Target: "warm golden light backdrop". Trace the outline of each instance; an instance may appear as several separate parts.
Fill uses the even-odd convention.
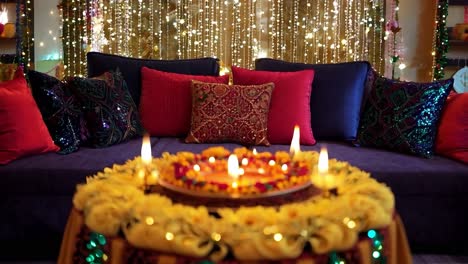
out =
[[[62,3],[64,22],[63,27],[64,55],[67,75],[86,74],[85,53],[91,50],[140,58],[171,59],[178,59],[202,57],[217,57],[225,65],[235,65],[253,69],[255,59],[261,57],[271,57],[295,62],[326,63],[367,60],[379,71],[384,71],[385,0],[297,0],[293,1],[271,0],[228,0],[224,1],[186,0],[161,1],[155,0],[96,0],[92,1],[78,0],[69,0]]]

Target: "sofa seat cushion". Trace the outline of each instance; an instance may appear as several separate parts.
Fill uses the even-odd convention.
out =
[[[370,172],[373,177],[391,187],[396,196],[443,196],[452,197],[465,195],[465,189],[468,184],[468,165],[440,156],[435,156],[431,159],[426,159],[404,154],[369,148],[356,148],[344,143],[331,142],[321,142],[314,146],[302,146],[302,150],[312,150],[319,151],[321,146],[326,145],[329,152],[329,157],[345,161],[365,171]],[[6,166],[0,166],[0,173],[3,185],[11,187],[3,189],[4,194],[29,194],[70,195],[74,193],[77,183],[84,182],[87,176],[92,175],[115,163],[120,164],[141,154],[141,138],[106,148],[96,149],[83,147],[80,151],[66,155],[59,155],[55,153],[47,153],[17,160]],[[205,149],[220,144],[187,144],[178,138],[151,138],[153,156],[158,157],[165,151],[172,153],[184,151],[200,152]],[[257,146],[257,150],[274,152],[280,150],[289,151],[289,145],[273,145],[269,147]],[[231,150],[242,146],[234,143],[221,144]]]
[[[128,160],[140,155],[142,139],[138,138],[107,148],[97,148],[81,147],[79,151],[66,155],[61,155],[54,153],[49,153],[23,158],[12,162],[6,166],[0,166],[0,173],[3,186],[10,186],[1,192],[5,195],[16,195],[20,194],[27,195],[73,195],[76,189],[76,184],[86,181],[86,176],[92,175],[115,163],[123,163]],[[153,138],[151,143],[156,144],[158,138]]]
[[[370,173],[373,178],[390,186],[396,196],[425,196],[429,197],[448,196],[454,197],[465,195],[468,184],[468,166],[458,162],[439,156],[435,156],[431,159],[427,159],[405,154],[370,148],[351,148],[346,144],[327,142],[326,145],[329,150],[329,157],[349,162],[350,164]],[[321,143],[314,150],[325,144]],[[311,148],[303,147],[303,151]]]

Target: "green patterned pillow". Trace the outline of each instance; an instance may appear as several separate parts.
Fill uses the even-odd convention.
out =
[[[142,135],[143,131],[137,108],[127,88],[126,84],[119,70],[114,72],[107,72],[100,76],[92,78],[87,78],[73,77],[67,80],[73,92],[79,99],[82,105],[88,131],[90,135],[89,139],[92,146],[97,147],[105,147],[125,141],[136,136]]]
[[[438,123],[442,109],[453,83],[453,79],[430,83],[426,83],[406,82],[388,79],[384,77],[378,76],[376,72],[372,82],[372,87],[364,108],[361,118],[357,141],[357,145],[389,149],[394,151],[426,157],[432,157],[434,150],[434,145]]]

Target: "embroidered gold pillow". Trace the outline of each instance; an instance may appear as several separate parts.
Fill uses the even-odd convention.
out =
[[[270,83],[259,85],[230,85],[215,83],[205,83],[197,81],[192,81],[191,87],[192,95],[192,107],[191,128],[189,134],[186,139],[186,143],[212,143],[233,142],[248,145],[264,145],[269,146],[270,144],[267,138],[267,130],[268,116],[272,92],[274,88],[274,84]]]

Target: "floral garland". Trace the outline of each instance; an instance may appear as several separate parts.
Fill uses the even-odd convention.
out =
[[[230,253],[240,260],[272,260],[296,258],[301,254],[308,243],[316,254],[349,249],[355,244],[361,232],[384,227],[391,223],[394,207],[394,197],[390,189],[372,178],[368,174],[344,162],[330,159],[330,172],[334,175],[337,185],[336,195],[321,195],[315,196],[306,201],[274,207],[242,207],[236,210],[229,208],[216,209],[215,216],[204,206],[194,207],[174,203],[167,197],[153,193],[145,195],[141,181],[137,176],[141,166],[141,158],[138,157],[121,165],[115,165],[87,179],[87,184],[79,185],[73,200],[75,208],[83,212],[86,225],[93,231],[108,236],[117,236],[121,230],[126,239],[132,246],[197,258],[208,258],[214,261],[220,261]],[[154,160],[151,165],[156,170],[161,163],[180,161],[181,155],[164,154],[161,158]],[[306,164],[316,164],[317,152],[302,152],[297,158]]]

